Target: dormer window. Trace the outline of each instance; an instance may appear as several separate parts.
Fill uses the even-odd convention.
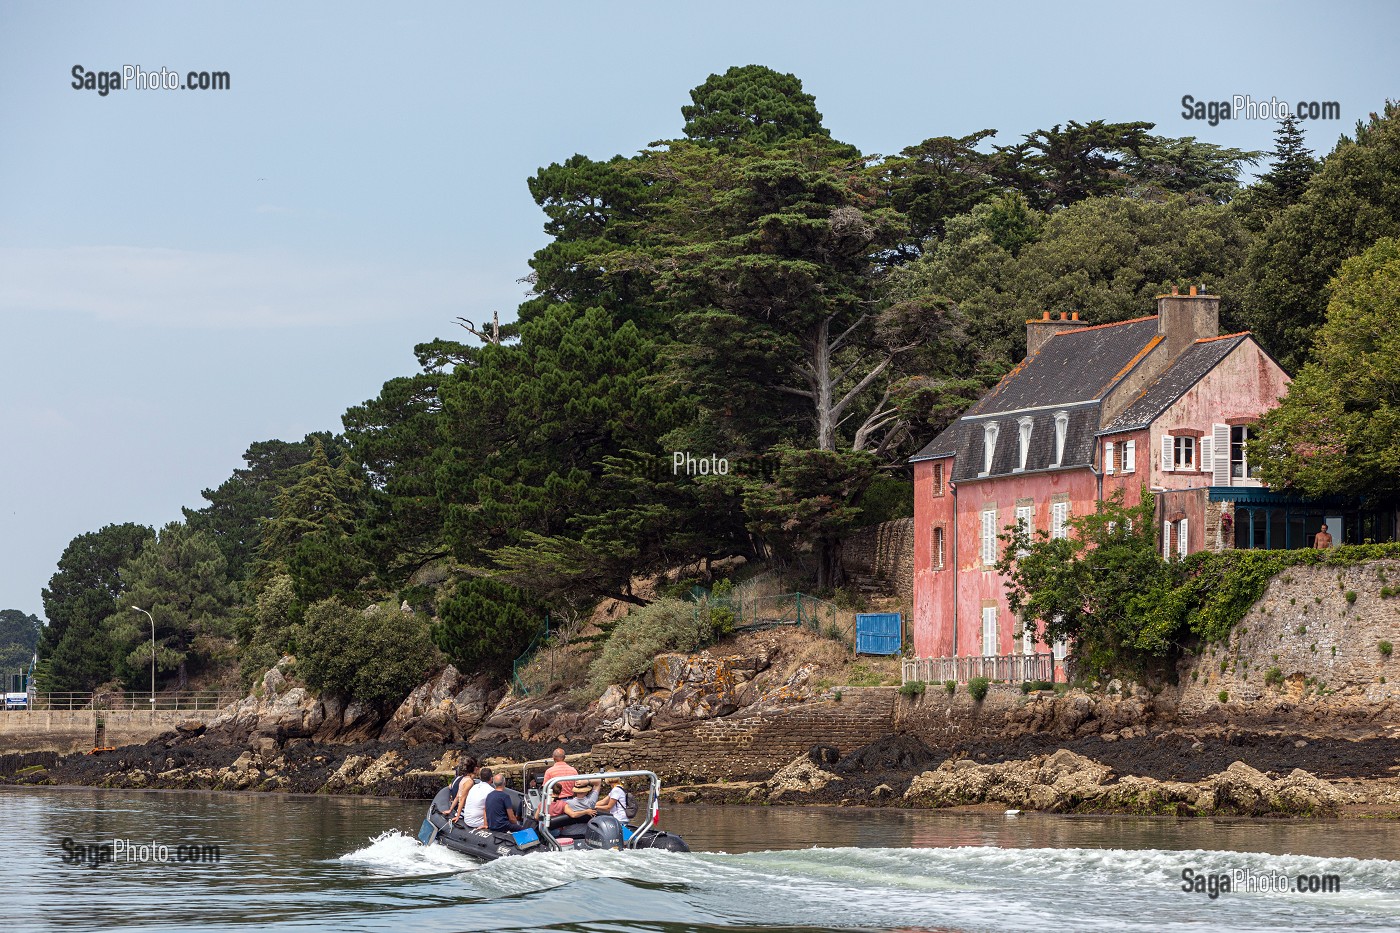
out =
[[[1018,422],[1019,432],[1019,457],[1016,471],[1025,471],[1028,459],[1029,447],[1033,429],[1033,419],[1029,417],[1021,417]]]
[[[983,456],[984,460],[983,469],[980,475],[985,476],[991,473],[997,439],[999,432],[999,426],[997,422],[989,422],[984,425],[984,445]]]
[[[1061,465],[1063,461],[1069,418],[1068,414],[1062,411],[1055,414],[1054,418],[1055,428],[1055,456],[1053,465],[1057,467]]]

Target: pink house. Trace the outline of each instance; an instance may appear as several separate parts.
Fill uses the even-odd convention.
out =
[[[1250,426],[1286,392],[1289,378],[1248,333],[1219,336],[1217,295],[1160,295],[1157,315],[1095,327],[1063,314],[1027,322],[1027,356],[984,397],[911,459],[915,476],[915,557],[912,631],[915,653],[920,658],[1033,654],[1052,650],[1007,609],[1002,577],[993,569],[1004,527],[1015,522],[1065,536],[1070,516],[1093,511],[1095,503],[1120,488],[1134,505],[1144,485],[1157,493],[1157,525],[1165,556],[1226,547],[1302,546],[1320,522],[1338,520],[1336,537],[1342,541],[1341,517],[1326,514],[1326,504],[1288,503],[1261,487],[1245,455]]]

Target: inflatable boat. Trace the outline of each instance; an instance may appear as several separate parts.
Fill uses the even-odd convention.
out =
[[[660,849],[670,851],[688,852],[689,848],[680,836],[659,829],[660,780],[655,773],[645,770],[590,773],[550,778],[541,788],[533,788],[524,793],[507,787],[514,810],[527,828],[511,832],[473,828],[446,819],[446,812],[451,806],[451,787],[444,788],[435,795],[418,834],[419,841],[426,846],[438,844],[482,861],[552,851]],[[610,815],[595,816],[585,822],[575,822],[560,826],[560,817],[550,817],[545,801],[551,800],[558,785],[578,781],[607,781],[613,778],[648,780],[647,805],[636,807],[636,816],[620,819]]]

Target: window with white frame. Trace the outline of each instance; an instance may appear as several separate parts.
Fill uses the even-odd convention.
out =
[[[1067,639],[1061,638],[1055,641],[1052,648],[1054,660],[1059,661],[1063,661],[1067,658],[1068,644]]]
[[[1034,655],[1036,652],[1036,626],[1034,622],[1029,620],[1023,623],[1022,640],[1022,646],[1023,654],[1028,655]]]
[[[1015,471],[1024,471],[1027,465],[1028,455],[1033,428],[1033,419],[1029,417],[1021,417],[1018,422],[1019,436],[1018,466]]]
[[[1135,441],[1130,440],[1122,442],[1121,469],[1121,473],[1131,473],[1135,472]]]
[[[933,534],[931,560],[933,570],[940,571],[944,569],[945,565],[946,548],[945,529],[941,524],[933,528]]]
[[[983,468],[980,475],[987,475],[991,472],[999,430],[998,422],[989,422],[983,425],[984,434],[983,445]]]
[[[1034,505],[1023,504],[1016,507],[1015,516],[1017,526],[1026,536],[1028,541],[1033,540],[1034,528]],[[1018,552],[1018,558],[1029,552],[1021,548]]]
[[[1069,533],[1069,525],[1070,505],[1069,501],[1058,501],[1051,504],[1051,538],[1067,538]]]
[[[1196,438],[1191,436],[1173,436],[1173,455],[1172,462],[1174,470],[1196,470]]]
[[[1054,466],[1060,466],[1063,460],[1066,441],[1069,417],[1066,412],[1059,412],[1054,415],[1055,433],[1055,451]]]
[[[997,509],[993,507],[981,510],[981,556],[983,565],[988,568],[997,562]]]
[[[998,611],[996,606],[984,606],[982,610],[982,630],[981,651],[984,656],[995,656],[998,652],[998,644],[997,619]]]
[[[1248,462],[1246,445],[1251,435],[1250,427],[1241,425],[1230,426],[1230,475],[1231,479],[1255,478],[1258,474],[1258,467]]]

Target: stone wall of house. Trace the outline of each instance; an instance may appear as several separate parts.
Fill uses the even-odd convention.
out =
[[[642,732],[629,741],[595,744],[592,750],[594,763],[653,770],[667,780],[710,781],[769,775],[816,745],[833,746],[842,755],[891,733],[897,689],[892,687],[840,688],[840,700],[831,699],[769,710],[752,715],[723,717],[675,727]]]
[[[914,538],[914,518],[905,518],[886,522],[860,529],[847,536],[842,543],[841,563],[848,577],[870,577],[885,582],[893,593],[907,600],[913,599]]]
[[[1236,627],[1226,643],[1207,647],[1200,655],[1186,659],[1181,666],[1177,701],[1179,718],[1232,722],[1259,717],[1357,726],[1400,727],[1400,655],[1382,653],[1382,641],[1400,647],[1400,561],[1388,560],[1347,567],[1310,566],[1289,568],[1273,579],[1261,600]],[[1382,597],[1381,591],[1388,588],[1397,595]]]

